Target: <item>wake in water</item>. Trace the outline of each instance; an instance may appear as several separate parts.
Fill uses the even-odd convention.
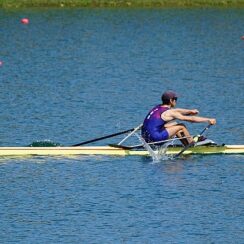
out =
[[[28,145],[30,147],[57,147],[62,145],[59,143],[54,142],[50,140],[45,140],[41,141],[35,141]]]

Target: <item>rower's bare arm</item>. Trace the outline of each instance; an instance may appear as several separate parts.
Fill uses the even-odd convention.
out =
[[[196,115],[200,112],[196,109],[187,109],[177,108],[173,110],[180,113],[183,115]]]
[[[216,119],[212,118],[201,117],[197,116],[190,116],[192,120],[191,122],[195,123],[199,123],[206,122],[212,125],[215,125],[216,123]]]
[[[212,125],[216,124],[216,119],[212,118],[203,117],[197,116],[188,116],[184,115],[179,112],[175,111],[172,111],[171,116],[175,119],[176,119],[189,122],[194,123],[201,123],[206,122]]]
[[[176,119],[192,122],[192,118],[190,118],[194,116],[189,116],[189,115],[191,112],[191,110],[183,109],[171,109],[167,111],[162,114],[162,119],[165,121],[171,121]],[[193,111],[192,114],[194,114]],[[198,112],[197,110],[196,112]]]

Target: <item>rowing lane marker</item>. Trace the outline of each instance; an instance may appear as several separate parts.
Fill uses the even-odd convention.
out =
[[[29,24],[29,19],[27,18],[22,18],[21,21],[21,23],[26,25]]]

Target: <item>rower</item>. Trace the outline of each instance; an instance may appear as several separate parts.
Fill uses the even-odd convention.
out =
[[[175,136],[179,138],[184,146],[194,143],[193,138],[184,124],[176,122],[176,120],[184,121],[194,123],[201,123],[206,122],[212,125],[216,125],[216,119],[212,118],[202,117],[196,115],[200,112],[196,109],[189,109],[175,108],[177,102],[178,96],[174,91],[167,91],[162,94],[161,99],[162,103],[152,108],[147,115],[144,120],[142,128],[142,136],[147,143],[156,142],[166,140]]]

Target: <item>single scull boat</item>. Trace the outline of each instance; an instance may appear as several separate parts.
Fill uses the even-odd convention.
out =
[[[143,149],[135,149],[121,148],[110,146],[81,146],[77,147],[0,147],[0,156],[35,156],[33,155],[42,156],[66,156],[71,155],[69,156],[76,155],[103,155],[126,156],[149,156],[149,152]],[[194,154],[206,155],[215,154],[244,154],[244,145],[220,145],[222,146],[214,145],[208,146],[197,146],[188,148],[183,154],[185,155]],[[171,147],[168,147],[165,153],[167,155],[174,155],[178,153],[182,150],[183,146],[175,146]],[[159,151],[154,151],[157,153]]]

